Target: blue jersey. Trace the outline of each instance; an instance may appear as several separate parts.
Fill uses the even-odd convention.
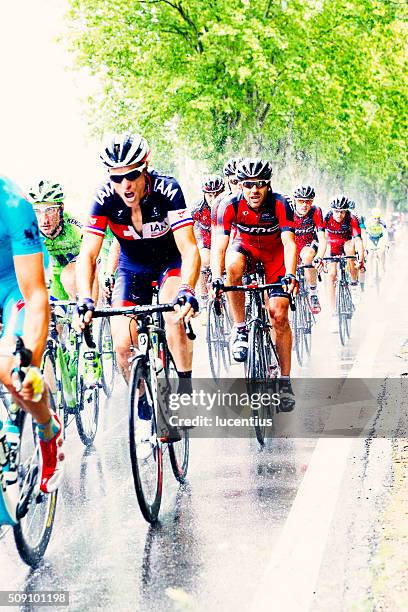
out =
[[[132,223],[131,214],[131,209],[114,190],[113,184],[109,181],[102,186],[97,192],[92,203],[88,222],[85,228],[85,232],[103,236],[108,225],[121,246],[119,267],[131,270],[139,269],[144,265],[148,267],[153,263],[162,264],[173,261],[179,257],[179,253],[173,234],[180,228],[194,225],[191,215],[187,208],[181,188],[177,181],[172,177],[162,175],[154,171],[146,173],[146,193],[140,204],[142,215],[142,232],[138,232]]]
[[[43,251],[37,220],[32,206],[24,197],[17,186],[10,180],[0,176],[0,307],[3,312],[2,321],[3,325],[2,334],[15,334],[22,335],[24,318],[24,304],[17,280],[14,265],[14,257],[39,253]]]
[[[15,274],[13,256],[26,255],[42,252],[42,245],[39,233],[37,220],[33,209],[31,205],[24,197],[17,186],[10,180],[0,176],[0,280],[4,282],[4,279],[15,279]]]

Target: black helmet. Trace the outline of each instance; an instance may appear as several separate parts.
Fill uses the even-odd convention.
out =
[[[342,195],[341,195],[331,201],[330,206],[330,208],[337,210],[349,210],[349,200],[346,196]]]
[[[272,170],[271,166],[269,162],[265,160],[254,158],[244,158],[237,165],[236,172],[238,180],[255,179],[266,180],[270,180],[272,175]]]
[[[227,177],[235,175],[236,173],[237,164],[241,162],[243,158],[229,158],[225,163],[223,169],[223,175]]]
[[[206,177],[201,186],[202,191],[208,193],[218,193],[224,189],[224,178],[219,175],[211,175]]]
[[[144,137],[128,132],[116,135],[110,138],[104,143],[100,153],[100,157],[105,166],[109,168],[115,168],[137,164],[143,168],[150,152],[148,144]]]
[[[294,191],[294,198],[301,199],[314,199],[315,195],[315,191],[314,187],[310,185],[305,185],[307,186],[301,185],[303,186],[298,186]]]

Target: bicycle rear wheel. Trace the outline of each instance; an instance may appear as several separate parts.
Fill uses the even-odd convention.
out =
[[[17,510],[18,524],[13,527],[15,543],[20,556],[25,563],[33,568],[38,567],[44,555],[50,539],[54,523],[58,495],[58,491],[46,495],[39,491],[39,483],[41,466],[39,445],[37,436],[33,436],[33,426],[31,416],[20,411],[17,417],[21,434],[20,457],[18,472],[18,485],[20,489],[20,498]],[[53,401],[53,394],[49,393],[50,408],[55,411],[56,407]]]
[[[293,322],[294,346],[297,359],[299,366],[303,366],[304,352],[305,347],[304,336],[303,306],[303,300],[301,298],[297,300],[296,309],[293,313]]]
[[[105,394],[108,398],[112,395],[117,370],[116,355],[113,345],[111,330],[110,320],[107,316],[101,319],[101,321],[98,336],[98,349],[101,361],[101,382]]]
[[[161,443],[157,434],[157,385],[152,383],[151,367],[146,357],[142,357],[133,362],[131,371],[129,387],[129,430],[130,456],[135,489],[141,511],[146,521],[153,524],[157,519],[161,505],[163,473],[162,452]],[[144,396],[148,404],[152,407],[151,420],[139,419],[138,410],[139,399]],[[149,434],[146,433],[149,427]]]

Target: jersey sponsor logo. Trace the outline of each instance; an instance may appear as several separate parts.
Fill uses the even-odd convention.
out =
[[[170,230],[169,224],[168,224],[167,220],[162,220],[164,221],[151,222],[143,225],[143,238],[157,238],[162,236]]]
[[[262,213],[261,212],[260,221],[268,221],[275,220],[274,217],[273,213],[266,211]]]
[[[157,192],[158,191],[160,191],[163,195],[167,197],[172,201],[179,190],[177,186],[173,188],[173,183],[171,182],[170,181],[166,187],[165,182],[163,179],[156,179],[154,183],[153,190]]]
[[[64,221],[65,221],[69,224],[76,226],[81,229],[82,229],[82,224],[76,219],[72,217],[69,217],[64,219]]]
[[[269,227],[255,226],[250,226],[242,225],[238,223],[236,227],[240,231],[245,233],[256,234],[271,234],[275,233],[279,230],[279,226],[278,224],[274,226]]]
[[[105,199],[110,196],[113,195],[114,191],[114,186],[110,183],[105,184],[102,188],[98,189],[95,196],[95,200],[98,204],[103,205]]]

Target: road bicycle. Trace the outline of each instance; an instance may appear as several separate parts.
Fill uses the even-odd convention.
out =
[[[34,569],[40,564],[49,542],[54,524],[58,492],[47,494],[40,492],[41,466],[41,458],[38,438],[32,417],[15,404],[5,388],[1,386],[0,395],[0,532],[12,525],[16,546],[22,560]],[[21,381],[25,378],[22,368],[31,365],[31,351],[27,350],[21,338],[17,337],[15,348],[12,353],[1,352],[2,356],[15,355],[15,367]],[[57,411],[52,396],[49,392],[50,409]]]
[[[382,277],[381,270],[383,270],[383,264],[381,260],[381,256],[385,257],[385,254],[381,254],[381,251],[378,245],[378,241],[374,241],[369,238],[370,249],[368,250],[369,256],[368,262],[369,264],[369,274],[371,279],[371,283],[375,290],[379,296]]]
[[[308,268],[315,268],[310,264],[304,264],[297,267],[297,277],[299,284],[299,289],[296,298],[296,308],[293,312],[292,320],[293,340],[293,347],[295,351],[298,363],[302,367],[307,357],[310,357],[311,349],[312,327],[315,322],[315,318],[311,309],[309,293],[306,282],[304,270]]]
[[[176,479],[182,484],[185,480],[187,475],[189,459],[189,433],[186,428],[175,432],[165,426],[163,432],[160,428],[168,421],[167,398],[174,388],[171,383],[172,361],[168,348],[164,326],[158,326],[162,323],[161,314],[174,310],[174,304],[157,304],[153,305],[99,309],[94,311],[93,318],[129,315],[129,331],[131,338],[130,376],[128,398],[129,448],[135,490],[141,511],[146,521],[153,523],[157,521],[162,497],[163,469],[163,454],[168,450],[173,473]],[[137,346],[132,337],[131,324],[137,316],[138,333]],[[84,332],[84,338],[90,348],[95,346],[88,327]],[[141,417],[139,410],[140,405],[149,406],[149,412]],[[191,339],[195,338],[190,325],[188,334]]]
[[[343,255],[339,256],[323,257],[324,261],[334,262],[338,263],[336,286],[336,315],[338,320],[339,334],[341,343],[344,347],[350,337],[351,329],[351,321],[355,308],[353,302],[349,284],[348,272],[347,270],[348,260],[356,260],[357,256],[347,256]]]
[[[95,439],[98,427],[100,391],[102,385],[100,359],[97,351],[93,349],[87,350],[82,341],[82,337],[75,332],[71,323],[73,308],[77,305],[73,302],[59,301],[51,301],[50,305],[51,315],[50,321],[49,334],[42,362],[42,370],[55,404],[64,416],[64,425],[68,427],[70,414],[75,420],[79,436],[84,446],[91,446]]]
[[[240,291],[249,292],[250,297],[249,304],[249,317],[246,322],[246,326],[249,332],[248,343],[248,355],[245,365],[245,375],[251,389],[259,392],[271,390],[271,380],[279,376],[279,360],[275,345],[272,337],[273,329],[271,325],[265,304],[265,292],[274,288],[278,288],[282,291],[281,295],[288,298],[292,311],[295,307],[293,298],[290,294],[284,293],[281,283],[262,284],[258,281],[263,280],[263,271],[257,267],[256,279],[249,284],[238,286],[223,286],[223,292]],[[255,434],[260,444],[264,445],[268,430],[268,422],[272,416],[272,405],[265,404],[258,410],[253,410],[254,422]]]

